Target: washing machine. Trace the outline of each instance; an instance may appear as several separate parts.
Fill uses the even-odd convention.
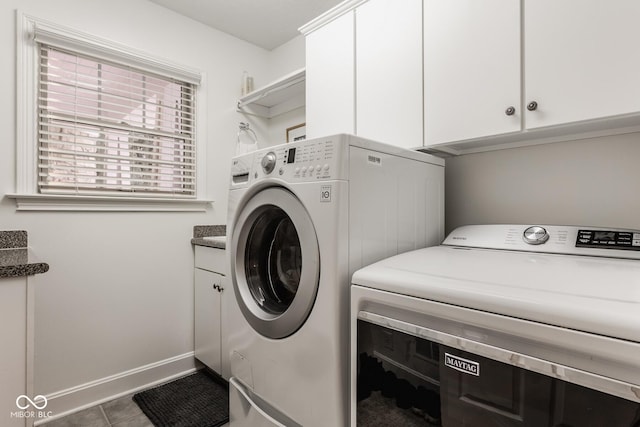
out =
[[[451,232],[442,245],[404,253],[368,266],[354,273],[351,292],[352,372],[352,426],[381,425],[471,427],[561,426],[566,427],[640,427],[640,231],[593,227],[534,225],[482,225],[461,227]]]
[[[343,426],[348,424],[349,404],[349,290],[351,273],[359,268],[391,255],[440,243],[444,236],[443,221],[444,161],[431,155],[386,145],[348,135],[335,135],[327,137],[284,144],[236,157],[232,161],[228,223],[228,252],[235,303],[230,311],[229,342],[231,368],[230,389],[230,425],[235,426]]]

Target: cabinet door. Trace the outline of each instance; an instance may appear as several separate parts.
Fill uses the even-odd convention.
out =
[[[228,276],[223,276],[221,277],[220,308],[220,313],[221,319],[220,323],[221,327],[221,342],[220,346],[221,350],[221,369],[219,372],[224,379],[229,380],[231,372],[230,367],[230,358],[228,342],[229,332],[229,309],[230,305],[235,303],[235,298],[230,280]]]
[[[524,0],[525,68],[525,102],[538,102],[538,109],[526,114],[526,127],[532,128],[566,123],[640,111],[640,55],[636,44],[640,37],[640,2],[633,0],[614,0],[610,1],[592,0]]]
[[[424,0],[424,104],[426,145],[462,140],[517,131],[521,130],[521,124],[520,21],[520,2],[508,0]],[[515,111],[511,116],[506,114],[508,107],[513,107]]]
[[[423,145],[422,43],[422,0],[371,0],[356,8],[356,131],[359,136],[407,148],[419,147]]]
[[[195,302],[194,306],[195,310],[195,357],[217,373],[221,373],[221,293],[218,289],[222,285],[223,277],[219,274],[196,268],[195,271]]]
[[[26,281],[24,277],[0,279],[0,339],[2,343],[2,350],[0,350],[0,425],[13,427],[26,426],[26,418],[11,417],[11,412],[17,412],[21,410],[16,405],[16,399],[27,392],[25,383],[26,369],[26,322],[27,318],[26,305],[27,298],[26,289]],[[20,400],[22,405],[29,404],[24,400]],[[31,407],[26,411],[38,410]]]
[[[354,38],[354,12],[351,11],[307,35],[305,39],[306,45],[306,126],[307,138],[320,137],[338,133],[355,133],[355,127]]]

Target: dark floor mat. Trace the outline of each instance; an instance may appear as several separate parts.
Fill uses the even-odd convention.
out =
[[[195,373],[163,385],[135,394],[133,399],[156,427],[216,427],[225,424],[229,419],[228,411],[229,405],[228,385],[223,384],[222,380],[202,370]]]

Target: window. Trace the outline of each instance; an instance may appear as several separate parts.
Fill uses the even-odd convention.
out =
[[[28,195],[31,199],[111,201],[147,201],[147,208],[151,200],[199,201],[198,181],[203,179],[198,167],[201,144],[197,144],[197,97],[200,81],[200,73],[185,69],[115,44],[24,16],[19,31],[19,46],[18,108],[19,112],[18,141],[18,198]]]
[[[38,151],[38,188],[41,193],[67,194],[68,193],[171,196],[195,197],[195,185],[194,102],[193,85],[143,72],[139,70],[62,50],[43,44],[39,44],[40,53],[38,98],[39,122]]]

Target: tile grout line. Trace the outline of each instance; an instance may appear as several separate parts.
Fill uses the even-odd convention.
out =
[[[112,425],[108,417],[107,416],[102,404],[100,404],[99,407],[102,414],[107,423],[108,426],[111,427]]]

